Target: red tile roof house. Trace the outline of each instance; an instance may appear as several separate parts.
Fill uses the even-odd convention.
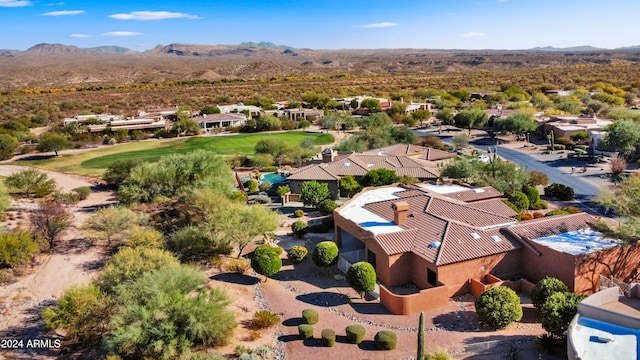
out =
[[[374,265],[380,285],[380,302],[393,314],[412,314],[447,305],[449,297],[470,292],[477,296],[492,286],[505,285],[527,293],[534,285],[526,279],[536,282],[548,275],[558,277],[574,291],[589,293],[596,291],[598,275],[629,276],[640,260],[639,247],[621,247],[617,241],[606,239],[590,228],[596,219],[585,213],[544,218],[518,223],[515,219],[516,214],[500,200],[501,194],[492,188],[469,189],[458,185],[421,184],[392,186],[366,189],[334,211],[336,242],[341,249],[339,267],[344,271],[355,261],[368,261]]]
[[[299,194],[303,183],[309,181],[315,181],[327,184],[333,198],[337,198],[339,194],[339,181],[341,177],[351,175],[357,179],[365,175],[368,171],[383,168],[395,171],[398,176],[409,175],[421,181],[435,180],[439,177],[440,171],[434,162],[404,155],[388,155],[381,153],[354,153],[338,155],[330,149],[325,149],[322,154],[322,162],[309,165],[294,170],[288,178],[292,194]]]

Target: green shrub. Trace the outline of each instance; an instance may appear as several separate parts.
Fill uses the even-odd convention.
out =
[[[546,353],[553,354],[563,352],[567,351],[562,347],[566,347],[565,343],[562,339],[555,336],[549,333],[541,335],[536,338],[536,349],[541,352]]]
[[[559,144],[555,144],[555,150],[565,150],[567,146]],[[551,145],[547,145],[546,149],[548,150],[552,150],[552,146]]]
[[[314,329],[312,325],[308,324],[302,324],[298,326],[298,330],[300,337],[304,340],[308,339],[313,338],[314,334]]]
[[[562,209],[563,210],[571,214],[581,213],[583,211],[573,206],[569,206]]]
[[[540,310],[548,298],[548,297],[557,292],[568,292],[569,290],[567,286],[560,280],[556,278],[547,276],[536,284],[535,288],[531,292],[530,297],[533,304],[536,308]]]
[[[351,343],[356,344],[360,344],[364,339],[366,332],[365,328],[362,325],[354,324],[346,327],[346,337],[348,342]]]
[[[396,348],[397,344],[397,336],[393,331],[380,331],[375,335],[374,340],[375,345],[377,349],[382,350],[392,350]]]
[[[548,209],[548,205],[546,201],[542,200],[539,200],[538,202],[530,206],[531,211],[532,210],[535,210]]]
[[[272,184],[268,181],[264,181],[259,184],[259,190],[263,192],[265,192],[272,188]]]
[[[279,169],[278,168],[277,166],[265,166],[263,167],[262,167],[258,170],[262,173],[266,173],[275,172]]]
[[[511,203],[516,207],[518,213],[522,213],[528,209],[530,204],[527,195],[522,192],[518,191],[515,191],[509,195],[508,200]]]
[[[548,297],[541,310],[542,323],[542,327],[550,333],[557,337],[563,337],[568,328],[569,324],[577,312],[578,304],[586,297],[585,295],[568,292],[555,292]]]
[[[261,358],[259,355],[252,353],[244,353],[246,354],[242,354],[238,359],[239,360],[261,360]]]
[[[272,247],[274,250],[278,255],[282,255],[282,254],[284,251],[284,249],[280,247]]]
[[[545,214],[545,216],[566,215],[570,214],[570,213],[564,210],[560,209],[556,209],[551,211],[550,211]]]
[[[328,347],[332,347],[335,345],[335,341],[336,335],[334,329],[330,329],[326,328],[328,329],[323,329],[321,332],[321,337],[323,346]]]
[[[312,255],[312,259],[315,265],[321,267],[328,267],[336,264],[338,261],[339,250],[335,242],[331,241],[324,241],[317,244]]]
[[[538,190],[534,187],[532,186],[528,186],[523,191],[529,200],[530,207],[532,207],[540,201],[540,194]]]
[[[304,211],[300,209],[298,209],[294,211],[294,216],[298,218],[300,218],[304,216]]]
[[[294,235],[300,238],[301,238],[309,231],[309,227],[307,223],[301,220],[298,220],[292,224],[292,231]]]
[[[227,271],[235,273],[245,273],[251,266],[249,262],[244,259],[229,259],[224,265],[224,267]]]
[[[556,199],[563,201],[567,201],[573,199],[574,193],[573,188],[564,185],[562,184],[554,183],[544,188],[544,192],[546,196],[558,198]]]
[[[5,180],[5,184],[16,193],[28,197],[34,196],[38,198],[44,197],[54,192],[56,185],[55,180],[49,178],[47,174],[35,169],[26,169],[8,176]]]
[[[88,198],[88,197],[92,192],[91,188],[90,188],[86,186],[82,186],[84,187],[79,187],[72,190],[76,193],[78,194],[79,200],[84,200]]]
[[[259,188],[258,186],[258,182],[257,181],[252,179],[253,180],[249,180],[245,186],[246,186],[249,192],[257,192]]]
[[[306,256],[307,256],[308,252],[307,248],[303,246],[294,246],[289,250],[288,255],[288,259],[294,264],[298,264],[302,262]]]
[[[513,210],[514,212],[519,213],[521,213],[520,212],[517,206],[510,202],[511,201],[506,200],[502,200],[502,202]]]
[[[10,267],[12,268],[26,263],[38,250],[37,244],[28,232],[8,232],[6,233],[0,234],[0,267]]]
[[[69,205],[77,203],[80,199],[78,194],[73,192],[68,192],[55,191],[54,194],[53,199],[60,204],[67,205]]]
[[[326,215],[331,214],[338,206],[336,202],[330,199],[325,199],[318,204],[318,210],[319,210],[321,214]]]
[[[475,305],[476,311],[482,321],[493,330],[502,329],[513,322],[518,321],[522,318],[523,313],[518,295],[514,291],[507,287],[503,286],[497,286],[489,289],[476,299]]]
[[[252,328],[261,329],[268,328],[277,324],[281,321],[277,314],[267,310],[260,310],[255,312],[251,321]]]
[[[329,230],[324,224],[320,223],[321,224],[316,224],[309,226],[308,231],[310,233],[327,233]]]
[[[251,267],[259,274],[269,277],[279,272],[282,266],[282,261],[279,255],[274,248],[269,245],[261,245],[255,249],[251,259]]]
[[[429,353],[425,355],[424,360],[452,360],[451,356],[450,356],[446,350],[439,350],[434,353]]]
[[[346,279],[349,285],[360,294],[361,298],[362,298],[365,292],[374,290],[376,283],[376,274],[375,270],[371,264],[367,262],[357,262],[351,266],[348,270],[346,274]]]
[[[313,309],[306,309],[302,311],[302,323],[311,325],[316,324],[319,320],[319,315],[317,310]]]

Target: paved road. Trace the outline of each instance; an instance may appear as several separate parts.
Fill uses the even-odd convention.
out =
[[[605,215],[605,211],[600,206],[595,203],[593,198],[600,193],[600,188],[591,183],[580,178],[563,172],[553,165],[563,156],[567,154],[555,154],[545,155],[545,160],[540,160],[532,155],[498,145],[498,155],[506,160],[512,161],[524,167],[528,170],[533,170],[540,171],[548,175],[549,183],[559,183],[574,188],[575,200],[581,205],[587,209],[600,215]],[[486,139],[481,139],[477,141],[471,141],[470,145],[482,152],[486,152],[488,146],[493,149],[493,145],[486,144]],[[432,131],[416,131],[417,136],[434,135],[439,135]],[[453,134],[444,136],[440,135],[442,141],[450,143]]]

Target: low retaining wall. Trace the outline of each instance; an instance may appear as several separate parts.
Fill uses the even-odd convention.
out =
[[[418,293],[409,295],[399,295],[392,292],[383,286],[380,286],[380,303],[392,313],[398,315],[406,315],[417,314],[422,311],[426,311],[446,306],[449,302],[449,298],[448,294],[449,290],[447,286],[440,286],[422,290]]]

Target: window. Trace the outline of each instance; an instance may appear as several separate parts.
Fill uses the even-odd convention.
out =
[[[428,283],[435,287],[437,287],[437,273],[434,271],[428,268],[427,269],[427,279]]]
[[[375,253],[370,250],[368,250],[368,256],[367,254],[368,262],[374,267],[372,268],[376,269],[376,257]]]

